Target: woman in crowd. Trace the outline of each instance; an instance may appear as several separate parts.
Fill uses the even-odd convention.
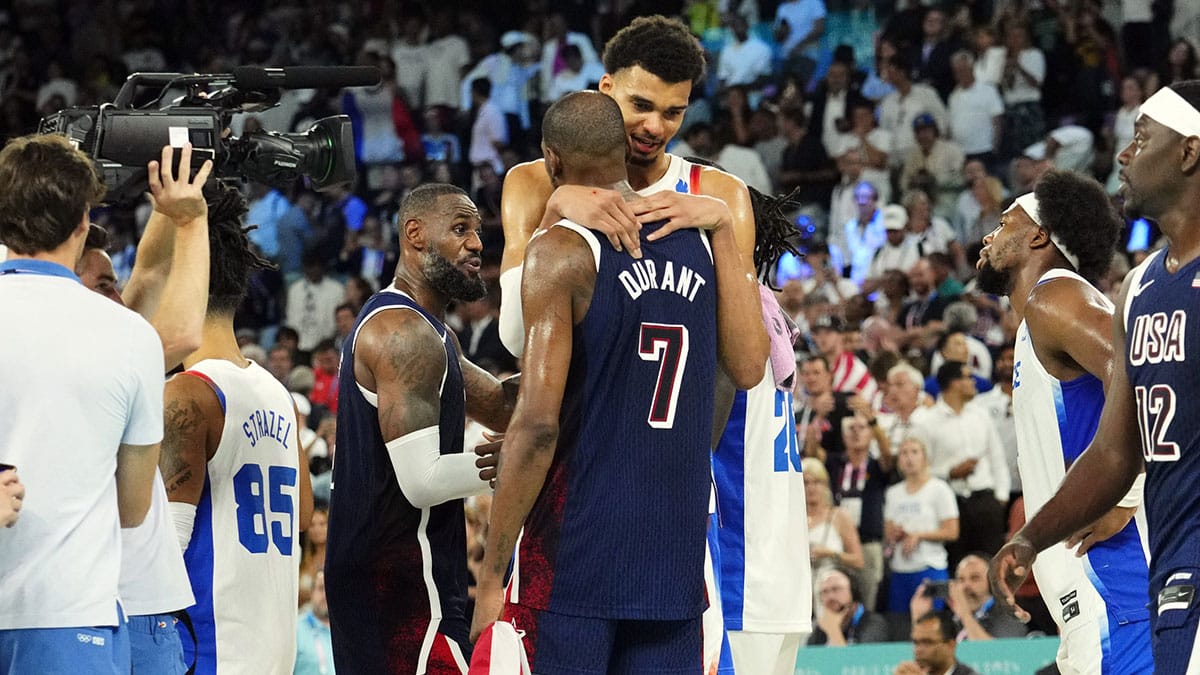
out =
[[[803,460],[802,465],[805,487],[811,558],[814,580],[822,571],[839,566],[854,571],[861,571],[864,564],[861,542],[851,516],[843,509],[833,505],[829,476],[824,464],[813,456]]]

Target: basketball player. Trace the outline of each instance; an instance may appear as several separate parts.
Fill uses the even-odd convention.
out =
[[[1122,225],[1101,185],[1079,174],[1052,169],[1039,180],[1035,192],[1020,196],[1001,217],[999,227],[984,238],[978,277],[982,291],[1009,296],[1020,323],[1014,357],[1013,407],[1026,509],[1033,514],[1052,496],[1071,463],[1093,438],[1104,401],[1104,387],[1114,366],[1110,335],[1113,310],[1110,301],[1085,279],[1096,278],[1106,270]],[[1103,517],[1090,533],[1081,559],[1063,547],[1052,547],[1033,564],[1039,588],[1062,636],[1057,662],[1063,673],[1147,673],[1153,671],[1144,590],[1148,573],[1142,535],[1146,534],[1144,514],[1134,522],[1141,490]]]
[[[494,430],[506,429],[516,397],[516,379],[500,382],[465,358],[456,337],[444,324],[446,306],[453,300],[472,301],[486,296],[486,286],[480,275],[480,214],[466,194],[454,185],[431,183],[415,188],[402,202],[399,216],[401,257],[393,284],[370,297],[342,350],[337,446],[325,570],[335,665],[340,673],[465,674],[470,657],[466,611],[468,578],[463,498],[486,491],[495,473],[495,445],[481,458],[463,451],[465,414]]]
[[[525,341],[521,296],[524,249],[534,232],[565,218],[603,230],[617,250],[627,249],[635,257],[640,256],[640,224],[667,220],[657,237],[679,228],[732,225],[748,278],[753,280],[754,216],[750,195],[741,180],[718,169],[699,166],[664,151],[683,120],[694,84],[702,79],[706,60],[699,42],[681,22],[661,16],[639,17],[612,37],[605,47],[603,58],[606,71],[599,84],[599,91],[613,98],[621,108],[628,143],[627,172],[630,184],[644,199],[627,202],[626,195],[601,187],[553,186],[541,160],[518,165],[506,175],[501,207],[505,241],[500,280],[503,296],[498,330],[505,345],[515,356],[521,356]],[[721,634],[718,591],[714,585],[710,590],[714,606],[706,620],[706,651],[711,662],[724,661],[721,641],[712,639]],[[761,354],[751,378],[757,383],[769,349],[764,333],[756,333],[743,343],[748,355]],[[749,310],[743,320],[759,323],[762,317]],[[711,561],[706,564],[706,574],[712,576]]]
[[[249,273],[270,264],[251,252],[242,222],[247,208],[239,192],[221,184],[209,201],[210,276],[207,314],[200,348],[183,360],[186,370],[168,381],[165,390],[165,433],[160,467],[196,602],[186,612],[195,633],[179,625],[186,661],[195,663],[196,674],[290,674],[295,656],[300,531],[306,529],[313,507],[306,456],[298,441],[296,414],[290,394],[269,372],[242,356],[233,329],[233,316],[244,295]]]
[[[763,330],[761,313],[728,224],[713,231],[711,238],[693,229],[643,243],[644,259],[638,260],[600,244],[598,233],[566,220],[537,237],[530,249],[522,295],[528,332],[526,362],[540,365],[528,371],[504,448],[505,463],[493,507],[472,632],[475,637],[502,613],[524,631],[534,670],[549,674],[593,670],[615,672],[698,672],[703,669],[701,614],[706,604],[703,578],[715,369],[719,360],[738,387],[749,388],[761,379],[766,358],[731,348],[746,334]],[[620,109],[611,98],[595,92],[576,92],[552,105],[543,122],[544,166],[555,183],[620,189],[631,195],[624,164],[626,146]],[[511,559],[515,567],[505,606],[501,584]],[[756,318],[733,322],[722,319],[739,311]],[[524,523],[517,558],[512,552]]]
[[[1113,368],[1096,436],[1070,470],[1059,490],[996,557],[991,572],[996,595],[1010,603],[1036,555],[1107,513],[1130,490],[1145,463],[1145,502],[1151,558],[1149,574],[1150,617],[1155,673],[1170,675],[1196,672],[1200,667],[1196,636],[1198,615],[1196,589],[1200,566],[1200,493],[1194,488],[1200,460],[1200,418],[1195,407],[1200,399],[1200,382],[1185,356],[1200,349],[1200,332],[1188,318],[1200,286],[1200,126],[1200,82],[1192,80],[1165,87],[1145,102],[1135,125],[1135,137],[1119,156],[1122,193],[1127,217],[1145,216],[1158,222],[1169,243],[1132,271],[1123,284],[1114,319],[1114,354],[1122,354],[1125,368]]]

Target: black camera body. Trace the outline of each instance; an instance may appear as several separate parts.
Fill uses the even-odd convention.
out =
[[[163,146],[179,147],[191,143],[193,169],[212,159],[215,177],[246,178],[281,188],[304,176],[317,191],[353,183],[356,175],[353,135],[350,119],[343,115],[320,119],[305,133],[250,132],[236,138],[227,134],[233,114],[259,112],[277,104],[282,89],[376,85],[380,77],[379,69],[360,67],[257,68],[242,67],[227,75],[187,75],[175,73],[139,73],[129,76],[113,103],[64,109],[41,120],[38,133],[61,133],[94,161],[108,190],[107,200],[113,204],[136,200],[147,188],[147,162],[160,158]],[[136,107],[132,104],[141,88],[161,86],[158,96]],[[181,94],[167,99],[173,91]]]

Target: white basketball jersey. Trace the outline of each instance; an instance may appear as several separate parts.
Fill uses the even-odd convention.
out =
[[[1027,324],[1023,320],[1019,327],[1014,351],[1013,406],[1018,447],[1018,465],[1020,470],[1027,518],[1032,518],[1056,492],[1070,464],[1082,453],[1095,435],[1104,401],[1103,383],[1089,373],[1065,383],[1052,376],[1037,357]],[[1145,514],[1140,508],[1134,520],[1120,533],[1091,549],[1083,559],[1062,545],[1052,546],[1040,553],[1033,567],[1038,587],[1048,608],[1063,632],[1070,632],[1079,615],[1084,622],[1098,618],[1088,612],[1095,612],[1104,627],[1106,611],[1132,621],[1144,616],[1147,558]],[[1078,275],[1066,269],[1053,269],[1044,274],[1038,284],[1064,277],[1086,282]],[[1140,583],[1140,589],[1129,589]]]
[[[187,610],[197,630],[197,673],[262,675],[291,673],[295,658],[297,614],[298,569],[301,552],[297,523],[300,483],[297,446],[297,422],[290,393],[267,371],[254,363],[243,369],[226,360],[204,360],[180,376],[201,376],[214,387],[226,416],[218,449],[207,465],[207,477],[197,511],[193,536],[184,555],[197,604]],[[181,630],[188,658],[190,638]]]
[[[812,583],[804,486],[800,463],[801,455],[792,408],[792,393],[777,390],[769,362],[763,380],[750,390],[737,393],[727,426],[714,454],[721,525],[720,534],[721,594],[727,630],[773,633],[811,633]]]

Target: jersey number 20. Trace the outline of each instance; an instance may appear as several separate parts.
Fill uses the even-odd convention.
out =
[[[659,372],[647,422],[652,428],[669,429],[673,427],[680,388],[687,362],[689,349],[689,334],[686,326],[673,324],[642,323],[639,338],[639,355],[642,360],[659,363]]]
[[[292,494],[283,492],[284,486],[295,489],[297,482],[297,469],[283,466],[269,466],[265,483],[261,465],[248,463],[243,465],[234,476],[233,480],[239,541],[244,548],[251,553],[266,553],[271,542],[282,555],[291,556],[293,547],[294,502]]]

